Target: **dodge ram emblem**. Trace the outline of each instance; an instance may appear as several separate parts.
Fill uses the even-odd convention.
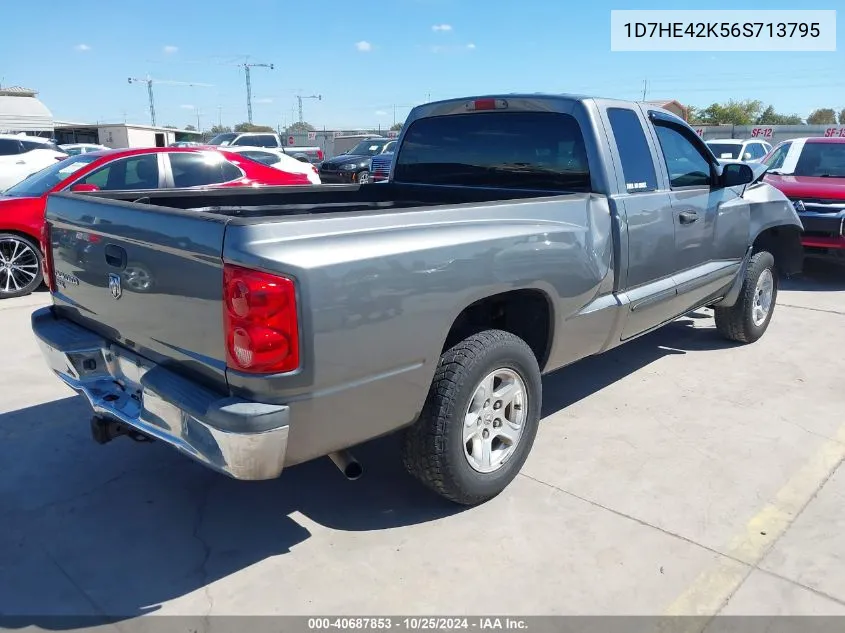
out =
[[[119,299],[122,294],[121,280],[119,274],[109,273],[108,280],[109,278],[109,289],[114,299]]]

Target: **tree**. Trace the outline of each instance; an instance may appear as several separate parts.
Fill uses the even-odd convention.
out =
[[[769,105],[757,119],[755,124],[762,125],[799,125],[803,123],[801,117],[797,115],[785,115],[777,113],[772,105]]]
[[[300,134],[315,131],[314,127],[306,122],[295,122],[286,129],[289,134]]]
[[[264,125],[256,125],[245,122],[234,125],[233,131],[238,133],[247,132],[273,132],[275,131],[272,127]]]
[[[821,108],[813,111],[807,118],[807,123],[813,125],[832,124],[836,124],[836,112],[831,108]]]
[[[399,123],[395,123],[390,127],[390,131],[401,131],[403,124]]]
[[[197,129],[195,126],[188,124],[190,125],[186,125],[184,129],[187,131],[197,131]]]
[[[225,133],[231,133],[232,129],[227,126],[218,125],[214,125],[207,131],[213,135]]]
[[[758,100],[746,100],[740,101],[730,100],[724,104],[714,103],[704,109],[690,108],[690,118],[697,124],[713,125],[722,124],[747,125],[753,124],[761,114],[764,105]]]
[[[839,123],[841,124],[845,124],[845,108],[844,108],[840,111],[839,116]]]

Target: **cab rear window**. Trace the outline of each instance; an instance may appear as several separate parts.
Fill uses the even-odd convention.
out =
[[[584,138],[578,122],[570,115],[546,112],[480,112],[419,119],[410,125],[397,155],[393,179],[398,182],[521,189],[589,191],[591,184]]]

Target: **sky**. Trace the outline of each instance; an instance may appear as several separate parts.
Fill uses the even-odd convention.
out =
[[[631,6],[625,0],[577,2],[546,0],[382,0],[378,2],[266,0],[210,1],[166,0],[120,3],[110,0],[77,0],[59,10],[54,0],[0,0],[5,27],[0,43],[0,85],[34,88],[58,121],[150,123],[146,84],[128,82],[128,77],[153,77],[158,125],[198,125],[204,130],[220,121],[226,126],[247,120],[245,77],[239,63],[273,63],[275,68],[252,68],[253,123],[282,127],[296,120],[296,95],[321,95],[321,99],[303,99],[304,120],[321,129],[384,127],[403,121],[412,106],[430,100],[492,93],[529,92],[563,92],[640,100],[647,79],[647,99],[676,99],[687,105],[704,106],[729,99],[759,99],[784,113],[805,116],[817,107],[845,108],[845,41],[839,28],[836,52],[798,53],[772,52],[610,52],[610,9],[761,8],[759,1],[735,0],[718,5],[652,0]],[[766,9],[799,9],[796,1],[768,0]],[[818,0],[811,9],[836,9],[840,1]],[[44,16],[57,12],[51,27]]]

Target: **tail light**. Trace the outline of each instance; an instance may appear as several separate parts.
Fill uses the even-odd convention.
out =
[[[292,279],[225,263],[223,273],[224,324],[227,364],[230,368],[247,373],[262,374],[289,372],[299,368],[299,336],[295,285]]]
[[[56,286],[53,272],[54,268],[52,246],[51,231],[49,223],[45,221],[42,227],[40,241],[40,245],[42,253],[42,272],[43,278],[51,292],[56,292]]]
[[[483,99],[478,99],[466,103],[466,109],[470,111],[479,111],[487,110],[508,109],[508,102],[503,99],[485,98]]]
[[[318,161],[323,161],[324,159],[324,153],[322,149],[318,149],[317,151],[317,155]]]

